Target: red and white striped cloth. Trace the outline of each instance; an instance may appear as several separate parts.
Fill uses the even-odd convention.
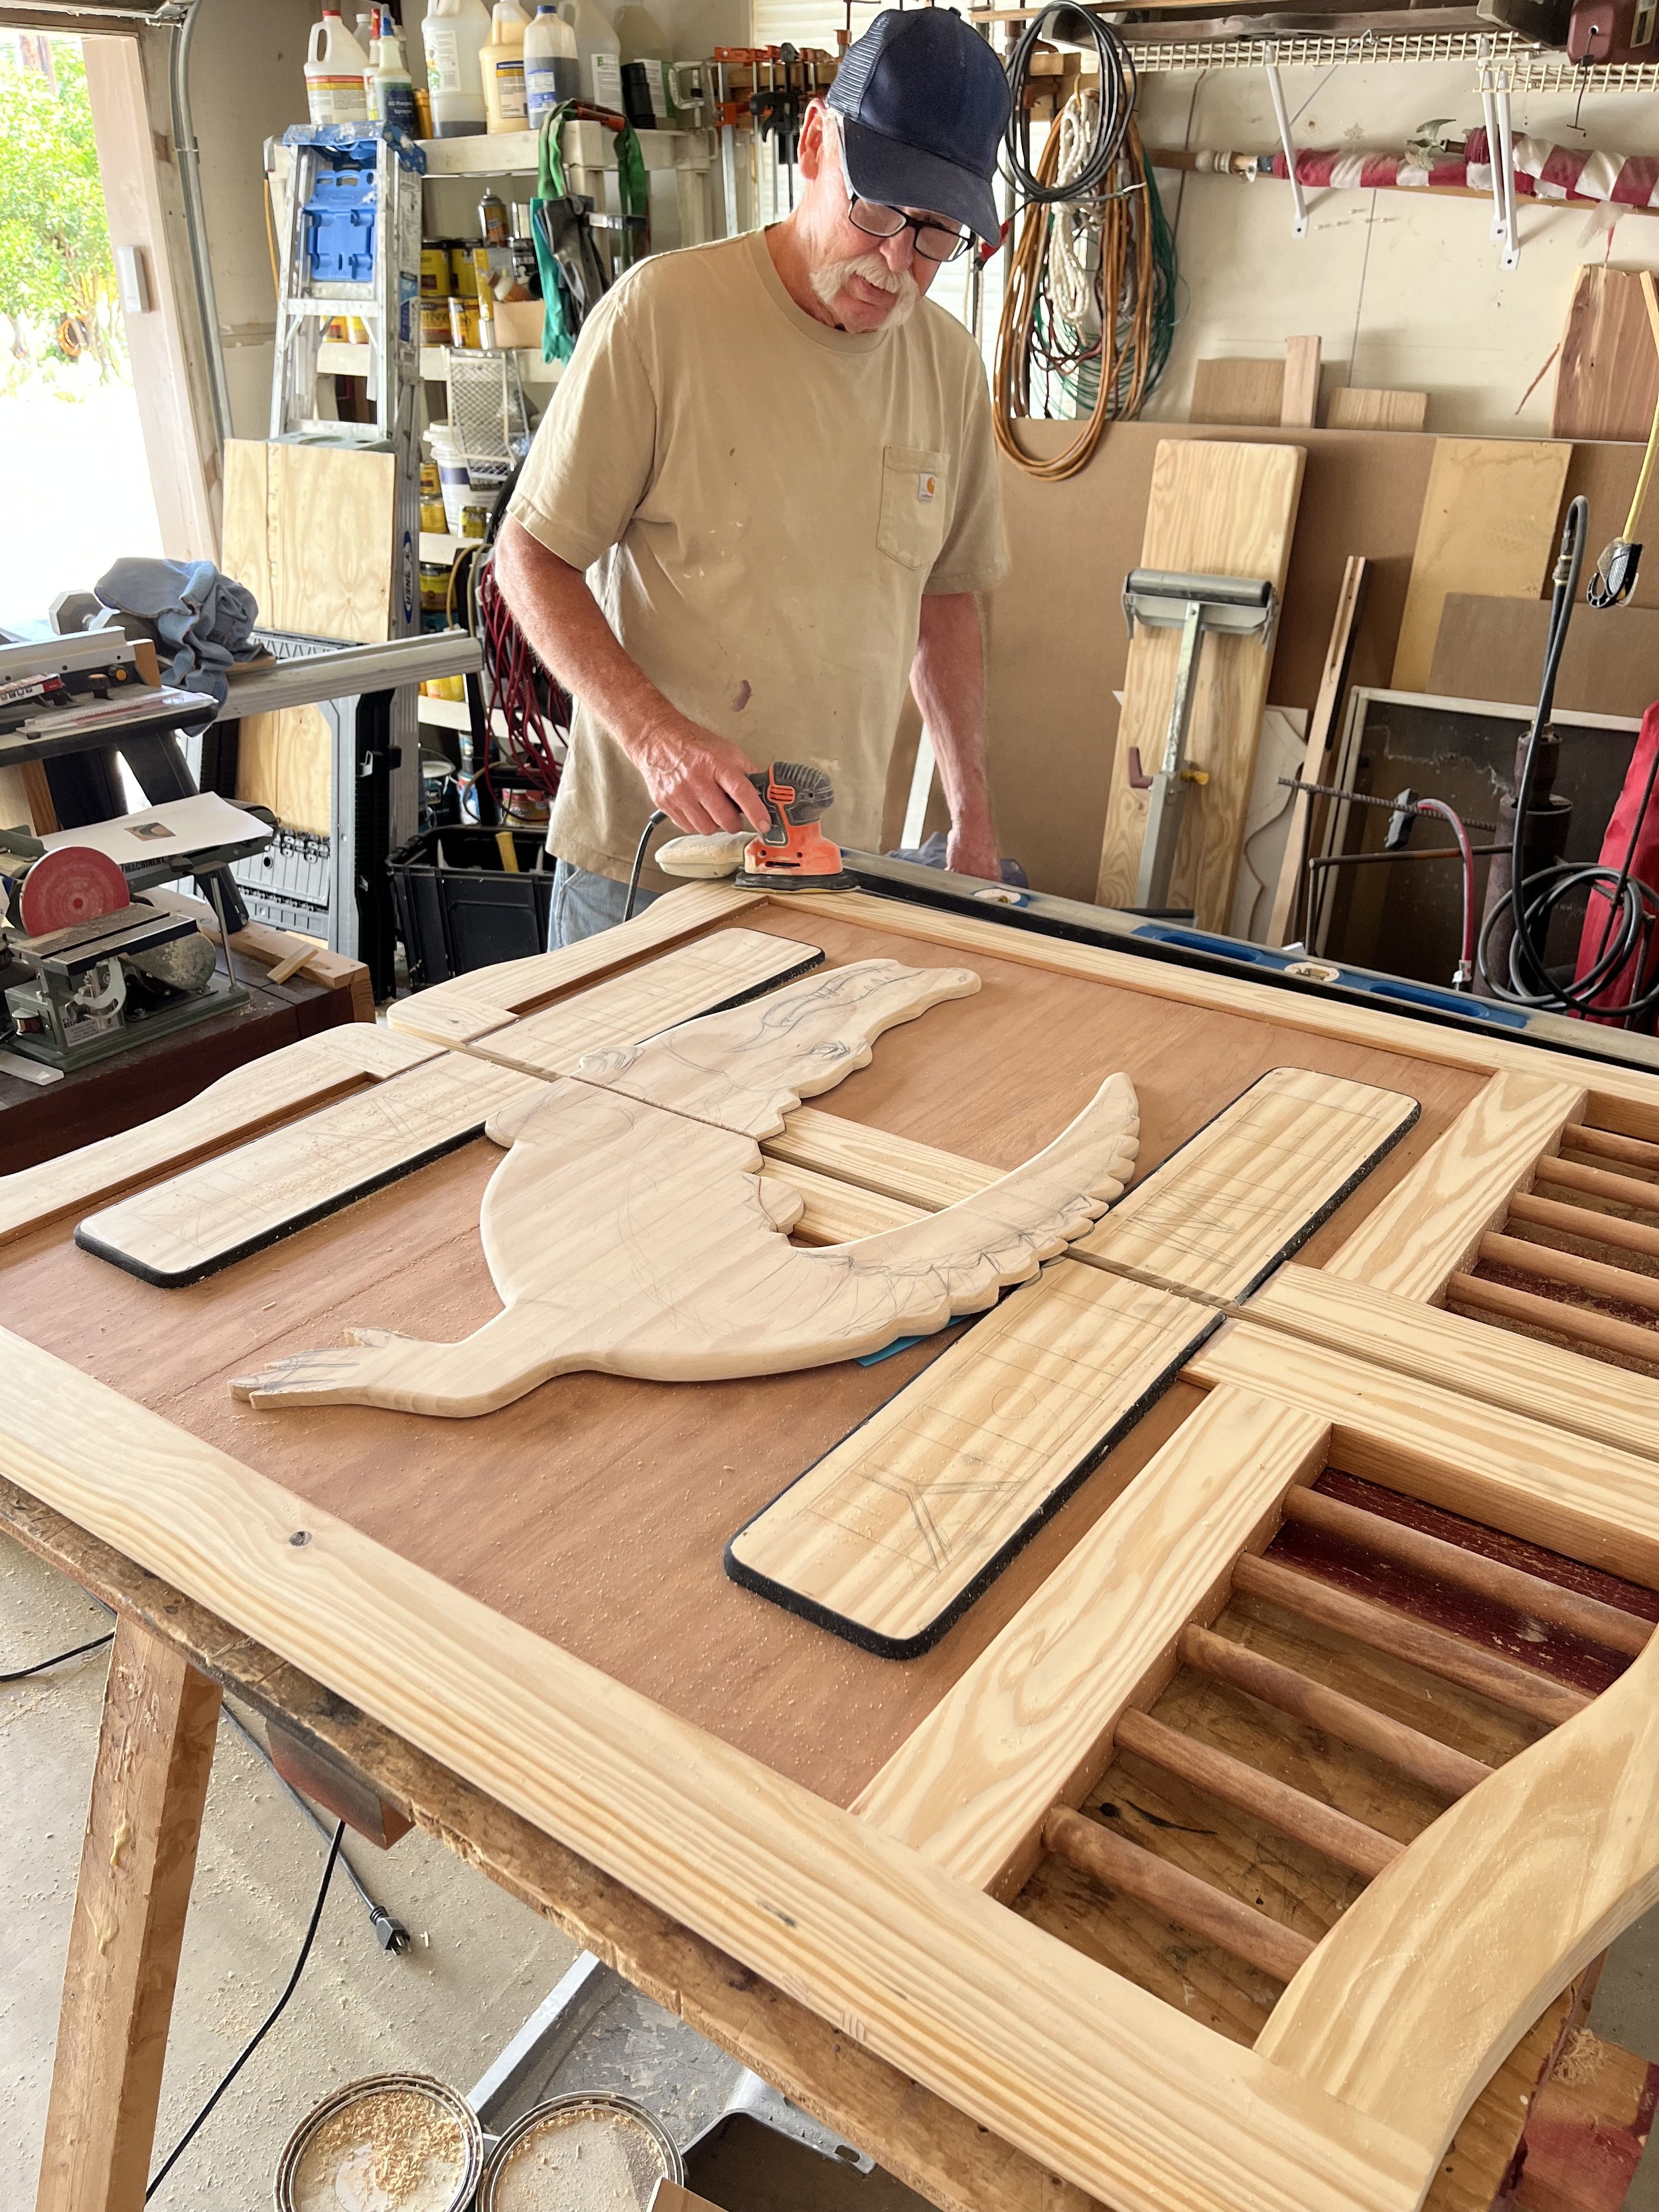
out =
[[[1548,201],[1659,208],[1659,155],[1620,156],[1565,148],[1542,140],[1517,136],[1512,141],[1517,196]],[[1296,175],[1304,185],[1355,189],[1420,189],[1460,187],[1491,192],[1493,177],[1485,129],[1471,131],[1460,153],[1448,152],[1425,167],[1403,155],[1315,149],[1297,150]],[[1257,173],[1287,178],[1286,158],[1281,154],[1257,157]]]

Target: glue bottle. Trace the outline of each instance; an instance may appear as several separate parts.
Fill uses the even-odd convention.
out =
[[[517,0],[495,0],[490,39],[480,52],[481,81],[486,106],[486,128],[490,132],[519,131],[527,127],[524,46],[529,22]]]
[[[487,111],[481,87],[480,53],[492,34],[490,19],[482,0],[430,0],[421,27],[434,135],[439,138],[483,133]]]
[[[579,98],[580,82],[575,33],[555,6],[544,0],[526,35],[524,51],[528,126],[538,130],[545,115],[564,101]]]
[[[366,119],[368,112],[363,83],[368,56],[344,25],[337,7],[325,7],[320,22],[313,26],[304,70],[309,118],[314,125]]]

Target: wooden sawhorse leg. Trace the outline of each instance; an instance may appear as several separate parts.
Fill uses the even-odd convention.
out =
[[[174,1986],[221,1703],[220,1687],[132,1619],[123,1614],[115,1632],[65,1974],[36,2212],[142,2212],[149,2174]]]

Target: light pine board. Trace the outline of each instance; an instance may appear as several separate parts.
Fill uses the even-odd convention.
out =
[[[804,1209],[783,1170],[765,1171],[755,1135],[780,1127],[787,1108],[866,1063],[883,1030],[978,986],[968,972],[868,962],[813,975],[736,1010],[684,1024],[645,1048],[586,1059],[578,1078],[556,1083],[514,1130],[513,1145],[483,1194],[483,1248],[504,1310],[467,1340],[445,1346],[358,1328],[346,1349],[295,1354],[234,1384],[256,1405],[360,1403],[457,1418],[489,1413],[556,1376],[580,1369],[674,1382],[772,1374],[860,1357],[983,1308],[1085,1231],[1121,1189],[1134,1158],[1139,1119],[1132,1086],[1117,1075],[1048,1147],[972,1196],[848,1243],[802,1249],[784,1238]],[[635,1087],[589,1079],[597,1066]],[[698,1118],[669,1105],[690,1098]]]
[[[1278,1327],[1261,1327],[1249,1317],[1225,1322],[1188,1364],[1184,1378],[1207,1388],[1232,1384],[1303,1407],[1332,1424],[1332,1462],[1344,1470],[1654,1589],[1659,1589],[1659,1469],[1647,1458],[1609,1444],[1589,1449],[1582,1435],[1547,1426],[1513,1407],[1474,1397],[1425,1376],[1410,1377],[1375,1366],[1352,1352],[1297,1339]]]
[[[1095,1269],[1063,1263],[1003,1304],[732,1538],[726,1559],[733,1579],[888,1657],[926,1650],[1168,1382],[1216,1322],[1214,1310],[1200,1300],[1243,1296],[1355,1185],[1416,1116],[1415,1103],[1394,1093],[1292,1069],[1267,1074],[1133,1190],[1067,1256],[1094,1259]]]
[[[566,998],[474,1042],[470,1048],[483,1058],[530,1074],[566,1075],[590,1052],[635,1043],[674,1024],[730,1006],[822,963],[818,948],[754,930],[735,927],[717,931]]]
[[[1298,773],[1302,782],[1312,784],[1325,782],[1327,758],[1345,696],[1356,635],[1369,586],[1369,562],[1356,554],[1347,561],[1314,708],[1307,729],[1304,756]],[[1276,946],[1288,942],[1295,915],[1313,817],[1314,800],[1292,794],[1291,817],[1264,941]]]
[[[733,1580],[884,1656],[905,1659],[929,1648],[1042,1522],[1170,1382],[1214,1323],[1214,1316],[1174,1294],[1059,1261],[1036,1281],[1016,1291],[731,1540],[726,1565]]]
[[[1292,1264],[1279,1270],[1253,1298],[1249,1310],[1252,1322],[1277,1327],[1411,1377],[1420,1377],[1507,1410],[1523,1407],[1531,1417],[1599,1444],[1609,1444],[1659,1461],[1659,1381],[1400,1295],[1335,1273]]]
[[[1116,2206],[1199,2212],[1413,2212],[1434,2171],[1418,2144],[1350,2111],[1049,1936],[871,1826],[687,1723],[215,1449],[13,1334],[0,1334],[0,1473],[289,1662],[830,2021],[1079,2188]]]
[[[224,448],[223,570],[253,591],[262,626],[356,642],[380,642],[390,637],[396,567],[392,561],[397,466],[392,454],[335,447],[231,440]]]
[[[478,1133],[489,1115],[523,1093],[545,1090],[538,1081],[459,1054],[447,1054],[87,1217],[75,1234],[82,1248],[161,1286],[189,1284],[362,1196]]]
[[[1540,1155],[1554,1150],[1564,1126],[1579,1117],[1586,1094],[1579,1085],[1557,1077],[1550,1063],[1533,1075],[1498,1074],[1329,1261],[1327,1273],[1405,1297],[1433,1299],[1474,1249],[1485,1231],[1501,1225],[1511,1195],[1529,1183]]]
[[[432,1059],[436,1048],[393,1034],[375,1024],[352,1022],[331,1028],[229,1072],[184,1104],[136,1127],[0,1179],[0,1245],[82,1207],[187,1163],[365,1082],[389,1078]]]
[[[932,1210],[968,1197],[995,1178],[997,1170],[951,1153],[853,1121],[815,1108],[802,1106],[787,1114],[782,1132],[765,1140],[763,1148],[769,1158],[787,1168],[796,1164],[882,1195]]]
[[[1571,456],[1571,445],[1530,441],[1443,439],[1437,441],[1391,676],[1391,689],[1421,691],[1426,687],[1445,596],[1449,590],[1533,599],[1540,596],[1555,549],[1558,518]]]
[[[396,1002],[388,1012],[391,1028],[441,1044],[462,1046],[501,1029],[514,1015],[532,1011],[556,994],[588,986],[595,979],[686,936],[748,911],[755,920],[766,904],[763,894],[740,890],[728,883],[688,883],[661,896],[629,922],[555,951],[471,971]]]
[[[1175,1643],[1189,1620],[1208,1618],[1224,1597],[1235,1558],[1273,1533],[1284,1491],[1319,1471],[1329,1426],[1317,1417],[1237,1389],[1215,1389],[1067,1556],[862,1793],[853,1809],[942,1869],[999,1894],[1018,1887],[1029,1870],[1046,1812],[1056,1803],[1078,1804],[1109,1760],[1114,1727],[1129,1703],[1150,1704],[1173,1671]]]
[[[1300,447],[1194,441],[1161,443],[1155,463],[1140,565],[1150,568],[1267,580],[1278,592],[1284,584],[1306,453]],[[1195,907],[1199,927],[1226,929],[1273,658],[1259,635],[1206,637],[1197,672],[1187,747],[1188,763],[1209,775],[1208,784],[1188,787],[1169,902]],[[1129,648],[1097,892],[1098,903],[1121,908],[1133,903],[1149,797],[1129,783],[1129,751],[1137,746],[1145,774],[1153,775],[1163,757],[1180,650],[1179,630],[1138,629]]]
[[[1286,428],[1308,428],[1316,426],[1322,345],[1318,335],[1292,337],[1287,339],[1279,421]]]
[[[1257,2052],[1412,2138],[1437,2158],[1470,2106],[1527,2027],[1569,1981],[1659,1898],[1659,1637],[1607,1689],[1450,1807],[1366,1888],[1290,1983],[1257,2042]]]
[[[1404,1095],[1300,1069],[1281,1068],[1269,1071],[1129,1194],[1077,1248],[1079,1254],[1218,1301],[1243,1297],[1323,1220],[1418,1119],[1418,1103]]]
[[[1425,427],[1428,397],[1426,392],[1343,386],[1333,391],[1328,405],[1326,428],[1358,430],[1421,432]]]

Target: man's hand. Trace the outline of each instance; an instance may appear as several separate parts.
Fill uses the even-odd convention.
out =
[[[988,812],[978,817],[952,824],[947,842],[946,866],[954,872],[1000,882],[1001,877],[1000,860],[994,825]]]
[[[758,830],[769,826],[768,808],[750,779],[754,766],[738,746],[680,715],[661,721],[629,744],[628,749],[649,791],[653,806],[664,811],[684,832],[704,835],[737,830],[747,822]]]

